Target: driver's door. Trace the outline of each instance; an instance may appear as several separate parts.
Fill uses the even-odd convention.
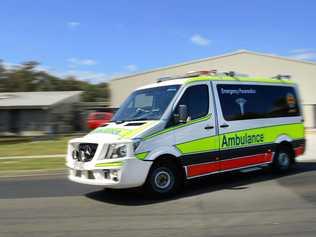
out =
[[[187,105],[188,116],[189,116],[186,123],[174,125],[175,129],[174,132],[176,144],[176,148],[181,152],[183,163],[186,168],[187,176],[189,178],[208,174],[210,173],[219,171],[220,166],[217,161],[219,156],[219,141],[216,130],[216,117],[214,109],[213,97],[210,82],[206,81],[204,82],[200,82],[189,85],[185,89],[174,107],[174,114],[178,113],[179,105]]]

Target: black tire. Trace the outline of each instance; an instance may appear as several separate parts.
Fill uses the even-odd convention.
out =
[[[183,180],[181,173],[176,165],[170,162],[160,162],[158,163],[154,163],[149,172],[145,185],[146,190],[149,194],[154,196],[157,197],[164,197],[169,196],[176,193],[180,188],[182,186]]]
[[[274,158],[272,166],[274,171],[278,173],[284,173],[288,171],[292,168],[292,166],[294,163],[294,159],[292,149],[286,146],[280,146],[276,152]]]

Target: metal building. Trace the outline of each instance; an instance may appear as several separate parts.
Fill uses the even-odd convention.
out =
[[[14,92],[0,93],[0,134],[8,134],[31,135],[45,133],[54,133],[69,132],[73,130],[75,125],[74,113],[76,104],[80,102],[80,97],[81,91],[58,91],[50,92]]]
[[[234,71],[251,76],[257,76],[272,77],[281,74],[291,75],[291,78],[299,84],[302,100],[304,107],[305,123],[306,127],[312,128],[316,128],[316,94],[314,90],[316,87],[316,81],[315,77],[316,73],[316,63],[312,62],[299,60],[274,55],[259,53],[245,50],[242,50],[231,53],[207,58],[159,68],[131,75],[129,75],[113,79],[110,83],[111,93],[111,106],[115,108],[119,107],[122,102],[128,95],[131,91],[140,86],[155,82],[157,78],[168,76],[180,75],[190,71],[205,70],[210,70],[215,69],[220,72]]]

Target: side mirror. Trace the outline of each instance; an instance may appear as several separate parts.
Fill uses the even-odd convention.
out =
[[[185,123],[187,122],[188,114],[187,105],[179,105],[179,123]]]

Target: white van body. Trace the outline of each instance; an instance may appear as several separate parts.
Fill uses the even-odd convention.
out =
[[[305,145],[303,119],[296,84],[287,79],[255,78],[215,75],[197,76],[167,80],[139,88],[123,104],[111,122],[98,128],[81,138],[77,138],[69,141],[66,165],[69,169],[69,179],[75,182],[93,185],[99,185],[110,188],[128,188],[141,186],[151,181],[149,176],[154,172],[155,162],[162,159],[172,160],[184,179],[188,179],[216,173],[262,166],[274,162],[276,154],[280,155],[280,145],[285,148],[287,154],[293,158],[304,153]],[[159,181],[158,189],[162,189],[168,184],[175,182],[175,178],[166,182],[170,175],[162,170],[156,174],[161,176],[152,178],[152,182]],[[180,104],[184,103],[188,112],[187,121],[178,121]],[[283,162],[281,156],[279,164]],[[164,107],[163,112],[159,106]]]

